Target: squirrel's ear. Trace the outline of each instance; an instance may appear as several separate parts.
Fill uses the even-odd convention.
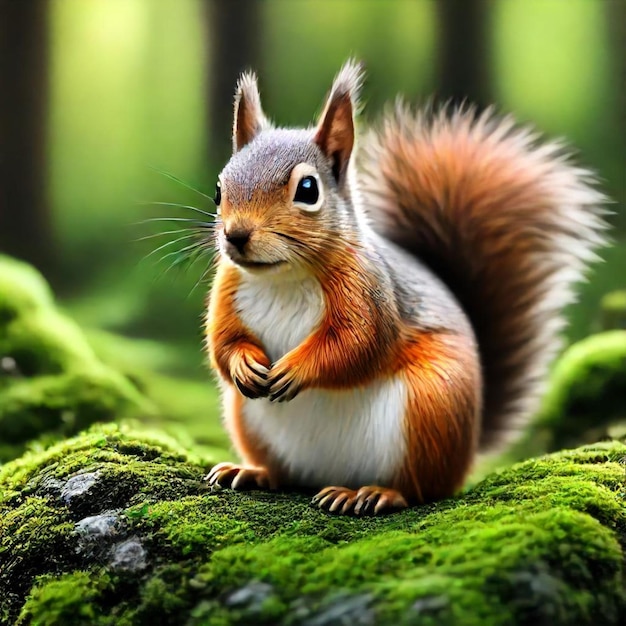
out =
[[[355,133],[354,126],[354,116],[358,103],[358,95],[362,80],[362,65],[353,61],[348,61],[342,68],[335,79],[319,122],[314,140],[328,158],[332,160],[332,170],[337,182],[341,182],[345,176],[354,144]]]
[[[270,125],[262,110],[256,76],[252,73],[245,72],[239,79],[235,95],[234,108],[233,137],[233,153],[239,151],[247,144],[262,130]]]

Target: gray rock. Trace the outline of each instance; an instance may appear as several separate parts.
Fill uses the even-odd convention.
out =
[[[232,592],[226,597],[225,602],[226,606],[233,607],[238,607],[245,608],[254,613],[260,611],[263,602],[273,595],[273,588],[270,584],[257,581],[252,581],[240,588]]]
[[[138,538],[134,537],[126,540],[113,546],[109,565],[114,569],[128,571],[137,571],[143,569],[147,566],[147,553]]]
[[[75,531],[78,536],[78,544],[76,548],[76,553],[83,554],[87,556],[100,555],[107,550],[110,544],[114,540],[119,539],[119,535],[124,531],[125,523],[115,511],[108,511],[100,514],[83,518],[75,524]]]
[[[30,480],[28,486],[33,489],[36,489],[44,494],[51,494],[58,496],[62,490],[65,484],[65,481],[49,476],[45,476],[40,480]]]
[[[121,521],[115,512],[104,512],[104,513],[84,518],[75,524],[75,530],[84,537],[97,539],[109,537],[117,534]]]
[[[98,480],[100,473],[98,472],[91,472],[87,473],[79,474],[68,479],[61,490],[61,498],[67,505],[71,502],[73,498],[85,494]]]
[[[316,614],[312,616],[303,622],[303,626],[374,626],[376,623],[376,617],[374,611],[371,607],[374,597],[364,594],[362,595],[343,595],[337,596]]]

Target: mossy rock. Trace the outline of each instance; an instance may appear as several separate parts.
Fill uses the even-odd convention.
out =
[[[148,403],[126,377],[101,362],[96,356],[76,324],[55,309],[51,292],[42,276],[29,265],[0,255],[0,463],[20,454],[33,439],[47,439],[74,434],[95,422],[149,410]]]
[[[529,437],[544,437],[549,451],[587,441],[594,441],[607,436],[612,425],[626,420],[626,331],[614,330],[593,335],[569,347],[556,363],[542,409],[529,433]]]
[[[519,441],[500,460],[509,462],[573,446],[611,438],[623,438],[626,434],[626,331],[614,330],[592,335],[568,347],[555,363],[541,408]]]
[[[363,518],[335,517],[310,506],[310,495],[295,493],[209,491],[200,480],[208,467],[174,444],[106,425],[0,467],[0,621],[3,625],[76,626],[279,624],[356,624],[501,625],[621,624],[626,616],[624,550],[626,539],[625,445],[614,441],[530,460],[490,476],[456,498],[383,517]]]
[[[626,290],[617,290],[607,294],[602,298],[601,305],[601,325],[603,330],[622,329],[626,330]]]
[[[40,308],[52,306],[53,299],[52,294],[46,282],[38,271],[30,265],[0,254],[0,325],[4,326],[10,321],[18,316]]]

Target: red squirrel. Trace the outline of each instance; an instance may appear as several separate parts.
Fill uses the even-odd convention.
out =
[[[307,129],[274,128],[263,112],[255,75],[241,76],[235,96],[232,157],[221,173],[216,189],[218,262],[208,306],[206,333],[209,355],[222,387],[225,423],[242,464],[220,463],[209,472],[207,482],[235,489],[293,486],[319,489],[312,502],[333,513],[372,514],[447,497],[462,486],[476,453],[510,439],[536,409],[550,361],[558,349],[563,306],[574,298],[572,288],[604,241],[603,197],[589,172],[573,165],[559,143],[539,143],[536,134],[488,111],[478,114],[469,107],[413,112],[400,102],[375,129],[359,139],[356,153],[355,113],[362,76],[360,65],[350,61],[337,74],[317,125]]]

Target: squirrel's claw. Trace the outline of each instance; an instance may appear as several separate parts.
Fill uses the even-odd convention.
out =
[[[204,480],[212,487],[217,485],[236,490],[241,490],[253,488],[270,489],[270,481],[268,472],[264,467],[244,466],[228,462],[223,462],[214,466],[207,475]]]
[[[251,361],[245,360],[250,370],[259,378],[263,381],[266,381],[270,370],[266,367],[259,363],[255,361]]]
[[[289,401],[296,397],[299,391],[298,387],[294,385],[293,381],[288,381],[274,392],[270,391],[269,399],[273,402],[275,401],[282,402]]]
[[[265,396],[265,389],[259,385],[255,384],[254,385],[246,384],[237,377],[233,377],[233,381],[238,390],[247,398],[254,399]]]
[[[297,373],[294,368],[288,370],[276,368],[276,370],[272,369],[269,374],[267,382],[267,391],[270,401],[275,401],[282,402],[289,401],[296,397],[302,389],[302,385],[297,380]]]
[[[343,487],[330,486],[323,489],[313,498],[312,504],[332,513],[345,515],[351,513],[358,516],[367,515],[374,515],[407,507],[408,503],[401,493],[393,489],[376,486],[363,486],[358,491]]]
[[[267,396],[267,378],[269,371],[266,367],[249,358],[242,356],[234,368],[233,367],[232,378],[233,382],[240,392],[245,396],[252,399]]]

